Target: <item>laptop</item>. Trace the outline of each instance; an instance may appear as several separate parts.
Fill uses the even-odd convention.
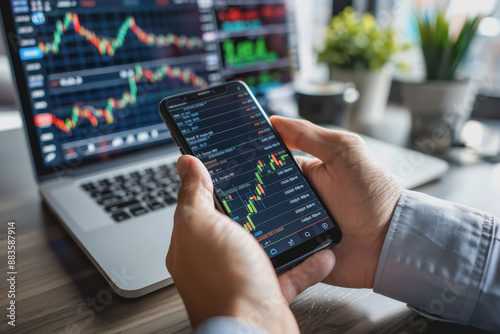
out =
[[[266,94],[271,90],[290,86],[297,61],[292,9],[287,0],[233,1],[227,0],[188,0],[178,1],[156,0],[64,0],[49,1],[7,0],[0,3],[3,24],[34,168],[42,197],[65,228],[118,294],[130,298],[138,297],[170,284],[172,280],[165,266],[165,258],[169,247],[179,183],[175,164],[180,154],[157,110],[158,102],[166,96],[235,79],[246,81],[263,106],[267,104]],[[403,185],[414,186],[424,183],[442,175],[448,168],[446,163],[431,157],[418,160],[414,152],[365,137],[386,168],[398,175],[402,161],[418,162],[418,168],[403,177]]]
[[[0,4],[4,28],[35,171],[41,194],[51,210],[117,293],[125,297],[137,297],[171,284],[172,280],[165,266],[165,259],[169,246],[177,195],[180,184],[175,165],[179,152],[157,111],[159,101],[166,96],[235,79],[246,81],[261,100],[269,89],[288,84],[292,78],[295,60],[293,39],[290,35],[291,8],[282,0],[236,2],[223,0],[209,1],[119,0],[95,1],[91,0],[55,1],[7,0]]]

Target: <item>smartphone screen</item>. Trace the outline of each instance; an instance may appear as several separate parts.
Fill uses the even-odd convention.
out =
[[[238,223],[260,243],[271,259],[287,253],[279,262],[284,263],[325,243],[334,244],[340,241],[340,232],[337,225],[305,178],[288,149],[284,145],[246,85],[239,82],[233,82],[212,89],[170,99],[164,102],[164,106],[176,126],[176,131],[171,131],[185,153],[192,154],[203,162],[212,178],[215,193],[221,207],[232,219]]]

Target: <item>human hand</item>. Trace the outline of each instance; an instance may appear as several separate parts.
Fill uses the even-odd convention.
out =
[[[278,278],[269,258],[257,241],[238,224],[228,217],[215,209],[214,204],[212,181],[204,165],[197,159],[191,156],[184,156],[179,159],[177,166],[182,184],[179,194],[171,243],[166,260],[167,267],[185,304],[193,327],[212,317],[219,316],[233,316],[252,326],[260,327],[271,333],[298,333],[297,323],[288,305],[298,293],[322,280],[332,271],[335,261],[333,253],[328,250],[321,251]]]
[[[364,141],[357,135],[345,132],[328,130],[303,120],[297,120],[280,117],[271,117],[271,122],[289,149],[297,149],[317,157],[317,159],[298,157],[296,159],[342,230],[342,240],[333,250],[336,256],[336,264],[333,270],[323,282],[339,286],[358,288],[372,288],[380,254],[394,210],[403,190],[392,176],[377,165]]]

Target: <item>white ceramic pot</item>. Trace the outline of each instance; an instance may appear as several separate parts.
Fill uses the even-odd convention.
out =
[[[448,148],[456,141],[465,123],[469,118],[475,102],[476,94],[476,86],[470,81],[444,81],[431,80],[423,82],[417,83],[406,82],[401,85],[403,102],[410,110],[412,115],[412,132],[411,137],[412,145],[416,148],[426,152],[432,154],[432,150],[442,150]]]
[[[352,106],[351,125],[352,129],[361,129],[368,125],[378,122],[382,117],[386,109],[392,81],[392,66],[387,66],[380,70],[372,72],[359,72],[348,70],[331,68],[331,78],[337,81],[350,82],[354,83],[359,93],[359,100]]]

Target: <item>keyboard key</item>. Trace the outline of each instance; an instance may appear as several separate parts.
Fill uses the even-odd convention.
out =
[[[130,215],[125,212],[121,211],[120,212],[114,213],[112,216],[112,217],[115,221],[120,222],[125,220],[131,217],[130,216]]]
[[[140,184],[136,181],[138,180],[130,180],[126,181],[123,185],[123,188],[128,188],[136,186],[137,186]]]
[[[167,195],[164,197],[164,201],[169,205],[172,205],[178,202],[177,201],[174,197],[173,197],[169,195]]]
[[[94,189],[89,191],[90,196],[94,197],[95,198],[99,197],[101,193],[102,192],[96,189]]]
[[[105,198],[113,195],[113,192],[110,190],[107,190],[99,192],[99,196],[95,197],[98,198]]]
[[[89,191],[95,188],[93,184],[91,183],[85,183],[87,184],[82,184],[81,186],[85,191]]]
[[[139,216],[148,213],[148,210],[141,206],[139,207],[137,207],[130,209],[131,213],[135,216]]]
[[[100,205],[107,205],[116,202],[120,201],[124,201],[123,197],[116,196],[112,195],[105,198],[98,198],[97,201]]]
[[[137,179],[141,178],[145,173],[144,171],[138,171],[130,173],[130,175],[132,178]]]
[[[123,183],[124,182],[128,179],[128,176],[120,175],[115,177],[115,181]]]
[[[141,204],[140,203],[140,202],[134,199],[135,200],[123,201],[115,203],[109,204],[105,207],[105,210],[109,212],[112,212],[119,209],[123,209],[124,208],[133,206]]]
[[[157,202],[152,202],[148,204],[148,207],[152,210],[157,210],[165,207],[165,205],[161,203]]]
[[[98,183],[100,185],[104,187],[108,187],[110,184],[111,186],[111,184],[110,180],[106,179],[101,179],[103,180],[99,180]]]

